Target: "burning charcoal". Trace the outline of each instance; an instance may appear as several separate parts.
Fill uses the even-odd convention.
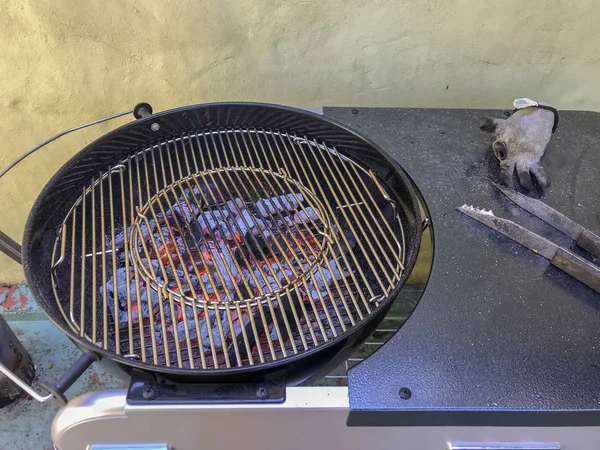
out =
[[[197,276],[193,274],[192,273],[189,277],[192,284],[191,289],[195,292],[199,292],[201,291],[201,287],[200,282]]]
[[[179,280],[184,290],[187,288],[188,293],[191,287],[187,286],[187,281],[186,272],[177,268],[174,272],[171,267],[166,267],[167,278],[173,280],[168,283],[168,287],[172,289],[177,289],[180,287],[175,280]],[[190,280],[194,285],[194,278],[197,282],[197,277],[189,273]],[[197,283],[197,287],[200,288],[199,283]]]
[[[233,229],[235,234],[235,227],[228,225],[228,222],[219,220],[215,229],[214,232],[216,238],[222,240],[233,240],[235,235],[230,231]]]
[[[320,301],[322,297],[323,299],[328,298],[328,293],[324,289],[322,290],[317,287],[314,286],[314,283],[309,283],[309,292],[310,298],[314,301]]]
[[[309,267],[310,266],[310,262],[305,260],[304,258],[297,258],[297,261],[302,268],[305,269]]]
[[[259,270],[255,268],[254,273],[258,281],[260,290],[262,295],[265,293],[273,292],[279,288],[278,284],[274,277],[266,275],[266,280]],[[255,281],[251,278],[252,285]]]
[[[279,255],[281,252],[277,246],[270,243],[264,238],[260,235],[254,236],[248,232],[244,236],[247,244],[246,248],[248,252],[252,254],[256,260],[262,259],[262,253],[267,257],[273,255]]]
[[[150,295],[150,300],[153,311],[155,312],[158,310],[159,296],[157,292],[153,289],[149,287],[140,288],[141,297],[140,301],[143,303],[147,304],[148,302],[148,295]],[[143,289],[143,293],[141,292],[142,288]]]
[[[277,197],[273,197],[269,199],[262,199],[257,202],[256,206],[262,216],[266,218],[276,214],[277,212],[292,211],[298,208],[299,204],[293,194],[287,194]],[[296,192],[296,196],[301,203],[304,199],[302,194]]]
[[[275,326],[272,326],[271,329],[270,333],[270,337],[272,341],[278,341],[278,337],[277,330]]]
[[[204,346],[209,347],[208,332],[204,318],[199,318],[198,322],[200,329],[201,336]],[[188,330],[190,339],[194,339],[197,338],[197,334],[195,321],[192,317],[192,319],[186,319],[187,321]],[[180,341],[185,341],[186,337],[185,332],[185,325],[183,321],[180,321],[177,325],[177,330]]]
[[[262,203],[264,202],[263,200],[259,200],[256,205],[259,212],[263,217],[268,218],[272,215],[270,214],[269,213],[269,208]],[[272,212],[275,213],[275,211]]]
[[[190,201],[192,208],[190,208],[187,201],[182,197],[179,203],[175,202],[172,209],[174,213],[180,217],[184,217],[187,222],[191,222],[193,218],[197,215],[198,209],[194,207],[194,204]]]
[[[258,270],[253,271],[254,275],[258,281],[258,287],[250,271],[245,271],[244,269],[244,275],[246,276],[246,280],[251,288],[254,290],[260,288],[266,284],[262,278],[262,276]]]
[[[208,319],[210,322],[210,328],[215,347],[219,349],[222,348],[222,344],[218,326],[217,323],[217,316],[221,322],[223,329],[224,335],[228,333],[229,329],[228,325],[224,325],[227,323],[226,317],[224,321],[222,316],[225,316],[225,312],[219,311],[218,315],[216,312],[211,310],[208,314]],[[210,342],[208,333],[208,329],[205,322],[206,316],[198,320],[200,324],[201,321],[201,330],[203,342],[205,347],[210,347]]]
[[[156,342],[159,344],[161,343],[163,339],[162,328],[160,324],[158,324],[154,326],[154,330]]]
[[[325,291],[328,286],[333,282],[333,278],[329,270],[325,268],[321,268],[320,270],[317,269],[314,273],[314,279],[316,284],[320,289],[321,291]]]
[[[165,323],[170,324],[172,323],[172,316],[170,306],[168,302],[166,300],[163,304],[163,316]]]
[[[189,248],[192,249],[196,248],[197,243],[201,241],[203,237],[204,232],[200,225],[194,217],[189,223],[187,227],[184,231],[185,232],[184,237]]]
[[[192,306],[186,305],[185,308],[185,316],[189,319],[193,319],[195,314],[194,315],[194,310]],[[197,313],[200,313],[202,310],[203,309],[197,308],[196,309]]]
[[[139,229],[140,227],[140,232],[143,238],[147,240],[149,239],[151,235],[151,231],[155,229],[155,227],[156,223],[155,223],[154,219],[153,219],[148,222],[148,225],[144,222],[141,223]]]
[[[308,207],[300,211],[294,215],[294,221],[298,224],[306,223],[310,221],[318,221],[319,217],[316,211],[312,207]]]
[[[185,280],[185,273],[183,270],[177,269],[174,270],[170,267],[166,267],[165,270],[166,273],[169,278],[176,278],[181,280]]]
[[[120,249],[124,248],[125,236],[125,232],[121,231],[115,235],[115,248]],[[149,235],[148,228],[143,221],[140,225],[141,232],[144,239],[148,239]],[[112,237],[108,236],[106,240],[106,249],[108,250],[112,249]],[[127,228],[127,235],[129,238],[131,231],[131,226]],[[155,221],[151,220],[150,223],[152,228]],[[138,245],[142,245],[139,242],[138,240]]]
[[[126,310],[127,308],[127,291],[125,290],[121,291],[121,286],[119,286],[118,298],[119,300],[119,305],[121,309]],[[129,283],[129,290],[130,298],[132,301],[136,299],[137,295],[136,285],[135,280],[131,279]]]
[[[98,289],[101,296],[106,288],[107,300],[107,305],[113,318],[119,325],[123,325],[129,323],[129,318],[127,310],[127,288],[131,289],[131,297],[132,301],[136,299],[135,281],[129,280],[126,269],[122,268],[117,270],[117,284],[119,304],[115,312],[114,297],[114,293],[113,276],[108,280],[105,289],[102,286]]]
[[[126,268],[118,268],[116,272],[116,287],[118,291],[118,297],[119,301],[125,300],[127,295],[127,289],[131,287],[131,277],[133,273],[133,268],[129,268],[129,272]],[[114,295],[115,287],[114,282],[115,274],[108,279],[105,287],[107,296],[114,300]],[[102,285],[99,289],[101,295],[103,295],[103,288]],[[135,284],[133,284],[133,288],[135,293]]]
[[[246,235],[251,229],[252,234],[259,235],[261,234],[261,230],[265,230],[263,234],[267,235],[269,234],[266,230],[266,225],[262,219],[257,218],[251,214],[247,209],[242,210],[240,215],[239,215],[231,222],[233,231],[242,235]]]
[[[286,282],[286,278],[285,275],[287,275],[287,278],[293,280],[294,278],[293,274],[294,275],[292,270],[288,268],[287,264],[282,263],[283,271],[281,271],[278,264],[272,262],[271,267],[271,273],[282,283]]]
[[[160,231],[155,233],[154,235],[157,240],[156,242],[162,242],[163,237],[168,237],[170,236],[170,232],[169,227],[165,226],[161,226],[163,227],[160,227]]]
[[[122,311],[119,307],[115,313],[114,302],[110,301],[110,299],[107,303],[108,309],[110,310],[111,316],[114,318],[112,319],[120,325],[118,326],[123,326],[129,322],[128,314],[126,311]]]
[[[224,311],[220,311],[222,330],[223,328],[223,334],[226,338],[227,337],[230,331],[230,327],[228,317],[225,311],[223,310]]]
[[[119,249],[123,248],[124,244],[124,232],[121,232],[115,235],[115,249]],[[112,249],[112,238],[108,239],[106,245],[107,249]]]
[[[256,217],[251,214],[248,210],[244,209],[242,212],[241,216],[245,219],[245,221],[251,229],[259,228],[261,229],[265,229],[266,227],[265,223],[263,220]]]
[[[279,285],[276,279],[272,276],[267,276],[267,281],[273,291],[277,290],[279,287]]]
[[[155,273],[157,280],[161,283],[165,282],[162,276],[163,274],[161,270],[160,265],[158,261],[153,259],[151,261],[151,265],[148,264],[148,260],[144,258],[144,259],[141,260],[142,265],[151,273]]]
[[[336,280],[341,280],[348,277],[350,275],[349,272],[338,266],[338,262],[334,259],[333,259],[329,261],[329,262],[331,270],[331,273]]]
[[[252,292],[250,287],[245,284],[247,283],[242,282],[241,277],[238,276],[236,279],[237,286],[236,291],[231,293],[232,301],[234,301],[239,298],[241,300],[249,299],[254,296]]]
[[[232,224],[232,229],[234,233],[238,233],[241,235],[246,235],[248,232],[248,228],[241,216],[237,216],[234,220]],[[222,230],[226,232],[228,231],[226,230]]]
[[[201,193],[197,186],[194,186],[192,190],[198,199],[202,199],[202,194],[203,194],[206,199],[210,201],[215,200],[213,196],[217,188],[214,183],[206,182],[202,180],[195,181],[199,183],[203,193]]]
[[[278,220],[277,223],[277,227],[280,228],[288,227],[292,227],[293,223],[293,220],[288,216],[283,216],[283,220]]]
[[[233,328],[234,336],[237,337],[241,335],[242,335],[242,323],[240,323],[239,315],[238,317],[236,312],[236,314],[232,313],[233,324]],[[242,318],[243,326],[246,327],[250,322],[250,315],[246,313],[242,313]]]
[[[131,318],[132,322],[137,323],[139,323],[140,319],[139,314],[139,307],[137,306],[137,302],[132,306],[131,313],[132,311]],[[145,319],[149,317],[149,311],[147,302],[142,302],[141,305],[142,315],[141,320]]]
[[[210,230],[214,230],[216,228],[221,224],[225,225],[224,224],[225,219],[230,215],[226,210],[222,214],[221,211],[205,211],[197,217],[199,223],[201,228],[206,232]]]
[[[245,205],[243,201],[239,198],[235,198],[232,202],[232,200],[228,200],[226,203],[227,207],[228,210],[235,215],[239,213],[238,212],[236,208],[236,204],[239,209],[243,210],[245,209]]]
[[[215,276],[215,282],[218,282],[220,287],[222,284],[221,277],[224,279],[227,289],[231,291],[234,289],[235,278],[238,274],[237,269],[230,256],[230,253],[227,248],[223,249],[223,245],[221,242],[221,249],[212,252],[212,261],[216,266],[222,277]],[[231,273],[234,278],[229,275],[228,268]]]
[[[130,299],[131,303],[131,320],[137,323],[140,319],[140,315],[138,303],[138,291],[139,293],[139,301],[141,308],[141,319],[145,319],[150,317],[148,302],[148,289],[143,286],[139,286],[138,290],[136,290],[134,280],[133,279],[130,287],[131,291],[131,295]],[[125,298],[120,301],[118,314],[120,323],[128,323],[128,309],[126,295],[125,293]],[[159,298],[157,293],[153,290],[149,288],[150,294],[150,299],[153,312],[155,314],[159,307]],[[108,302],[108,305],[114,318],[114,302]]]
[[[211,280],[207,274],[208,273],[203,273],[205,274],[201,274],[201,280],[205,287],[206,293],[210,295],[215,293],[214,290],[213,285],[211,282]],[[215,284],[216,282],[218,280],[215,280]]]

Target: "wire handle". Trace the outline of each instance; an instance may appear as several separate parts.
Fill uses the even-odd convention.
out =
[[[44,403],[52,399],[54,395],[50,394],[44,395],[39,393],[6,367],[1,361],[0,364],[0,373],[4,374],[8,378],[15,384],[33,398],[38,401]]]
[[[46,395],[41,394],[15,374],[0,361],[0,373],[2,373],[20,388],[37,401],[44,403],[54,399],[58,404],[62,406],[66,405],[68,401],[64,393],[91,365],[98,358],[94,355],[89,353],[83,353],[79,358],[65,373],[55,384],[47,383],[42,383],[41,387],[48,392]]]
[[[133,113],[134,117],[138,119],[151,115],[153,111],[151,105],[147,103],[139,103],[131,110],[100,119],[81,125],[68,129],[46,140],[37,146],[29,150],[12,162],[4,169],[0,173],[0,179],[18,164],[35,152],[57,139],[73,132],[127,115]],[[21,246],[0,230],[0,251],[5,254],[18,263],[22,265],[21,252]]]

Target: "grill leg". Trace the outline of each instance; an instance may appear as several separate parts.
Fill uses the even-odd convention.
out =
[[[21,246],[8,236],[4,232],[0,231],[0,251],[4,253],[19,264],[22,264],[21,255]]]

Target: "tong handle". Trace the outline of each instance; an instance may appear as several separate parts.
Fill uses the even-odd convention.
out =
[[[600,258],[600,237],[584,228],[577,240],[577,245],[584,249],[596,257]]]
[[[578,280],[597,292],[600,293],[600,268],[564,249],[559,247],[551,260],[552,265],[560,269]]]

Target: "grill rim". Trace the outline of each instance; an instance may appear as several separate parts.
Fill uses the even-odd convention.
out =
[[[253,375],[273,372],[298,363],[303,359],[314,359],[319,353],[326,354],[336,347],[343,351],[345,347],[350,351],[358,337],[370,328],[374,329],[383,318],[411,274],[418,254],[423,229],[417,193],[418,188],[408,173],[376,143],[347,126],[325,116],[301,109],[275,104],[252,102],[216,102],[185,106],[161,112],[123,125],[101,136],[71,157],[50,179],[43,188],[33,205],[26,223],[23,236],[22,253],[25,277],[34,297],[49,320],[83,350],[97,355],[121,366],[127,366],[126,370],[139,369],[145,371],[187,378],[193,376],[210,379],[243,375]],[[410,211],[413,215],[412,232],[408,234],[405,263],[405,269],[400,280],[377,309],[353,328],[318,346],[294,355],[282,359],[253,366],[210,369],[198,369],[157,366],[152,367],[145,363],[135,361],[96,346],[74,333],[58,312],[54,310],[55,300],[46,296],[42,287],[44,283],[51,284],[50,271],[39,270],[35,250],[41,250],[43,238],[51,234],[47,227],[53,214],[42,215],[48,209],[47,200],[65,176],[72,173],[74,168],[84,155],[137,127],[141,127],[178,114],[184,116],[187,112],[199,110],[203,108],[262,108],[272,113],[283,112],[310,119],[330,127],[350,136],[364,147],[368,147],[392,169],[402,182],[404,192],[401,200],[394,189],[391,193],[405,204],[410,200]],[[154,141],[162,140],[170,134],[158,134]],[[281,126],[279,130],[290,133],[292,129]],[[194,131],[199,132],[203,129],[211,129],[200,125]],[[132,146],[128,148],[130,153],[140,145]],[[71,194],[62,203],[70,202]],[[46,226],[40,231],[39,222]],[[153,145],[148,140],[143,145]]]

